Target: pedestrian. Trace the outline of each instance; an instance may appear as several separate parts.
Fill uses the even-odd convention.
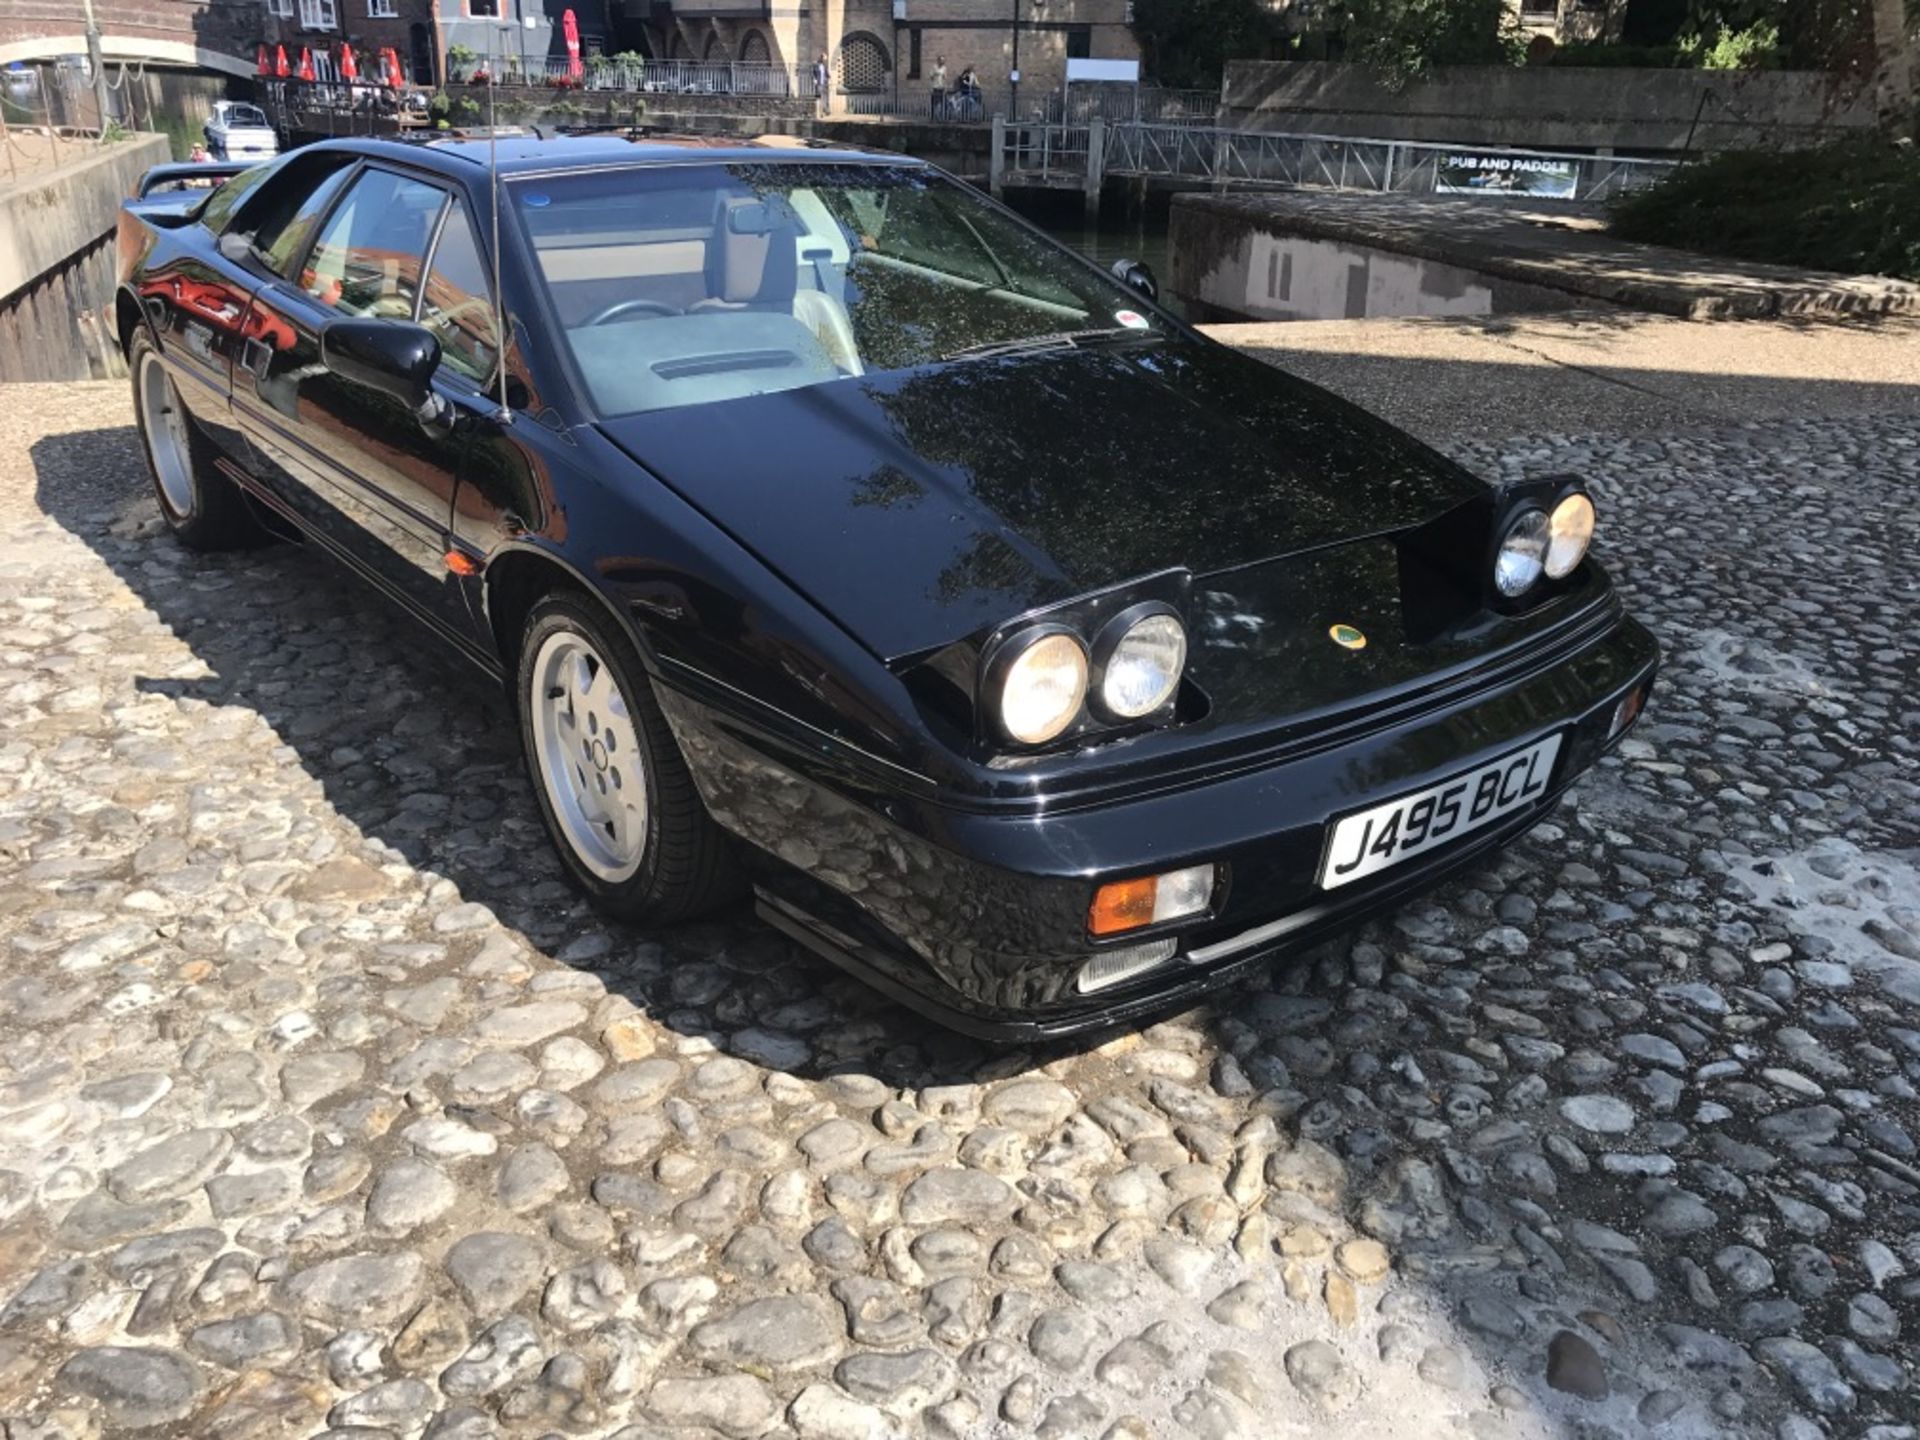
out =
[[[212,159],[205,145],[200,142],[195,142],[190,149],[188,160],[194,163],[208,163]]]
[[[932,118],[942,119],[947,81],[947,67],[943,56],[937,56],[931,77],[932,94],[931,107]]]
[[[980,118],[983,108],[980,102],[980,83],[975,69],[970,65],[960,75],[957,86],[957,118],[970,121]]]
[[[820,115],[824,116],[829,113],[830,85],[830,72],[827,54],[823,50],[813,66],[816,94],[818,98]]]

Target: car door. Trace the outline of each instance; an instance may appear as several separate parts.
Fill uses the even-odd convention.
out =
[[[231,371],[243,347],[250,304],[260,279],[239,247],[231,255],[223,247],[224,235],[247,215],[263,215],[268,193],[289,183],[282,166],[262,166],[234,178],[209,197],[196,224],[163,233],[132,279],[140,304],[187,410],[221,449],[244,464],[248,451],[243,437],[233,423],[229,403]]]
[[[234,411],[257,449],[264,477],[302,525],[376,584],[457,640],[468,638],[472,624],[466,601],[446,565],[447,534],[461,440],[454,427],[417,414],[397,398],[330,372],[321,362],[320,334],[329,322],[342,317],[381,318],[412,324],[421,306],[428,256],[453,197],[430,178],[371,163],[353,174],[318,226],[310,246],[255,294],[251,319],[264,338],[250,346],[234,379]]]

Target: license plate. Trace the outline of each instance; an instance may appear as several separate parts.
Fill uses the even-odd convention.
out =
[[[1334,825],[1318,882],[1322,889],[1332,889],[1371,875],[1482,827],[1537,800],[1547,789],[1562,738],[1557,734],[1442,783],[1339,819]]]

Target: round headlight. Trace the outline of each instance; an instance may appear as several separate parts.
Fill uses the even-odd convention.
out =
[[[1550,578],[1561,579],[1571,573],[1583,559],[1592,538],[1596,518],[1594,506],[1587,495],[1578,492],[1567,495],[1554,509],[1549,520],[1549,542],[1544,563],[1545,574]]]
[[[1000,724],[1008,737],[1021,744],[1041,744],[1062,734],[1080,713],[1087,692],[1088,658],[1083,642],[1067,631],[1045,631],[1022,646],[1005,667],[998,700]]]
[[[1541,577],[1549,543],[1549,521],[1546,513],[1538,509],[1526,509],[1508,525],[1495,559],[1494,576],[1496,587],[1502,596],[1511,599],[1524,595]]]
[[[1187,637],[1180,619],[1172,613],[1156,610],[1139,616],[1122,613],[1109,627],[1100,644],[1099,708],[1112,719],[1135,720],[1160,710],[1172,699],[1179,685],[1187,650]]]

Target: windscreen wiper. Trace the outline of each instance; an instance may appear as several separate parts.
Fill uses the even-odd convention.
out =
[[[1126,342],[1158,343],[1162,338],[1157,332],[1129,327],[1105,327],[1057,332],[1002,341],[987,342],[958,349],[945,355],[943,359],[979,358],[1060,349],[1086,348],[1103,344]]]

